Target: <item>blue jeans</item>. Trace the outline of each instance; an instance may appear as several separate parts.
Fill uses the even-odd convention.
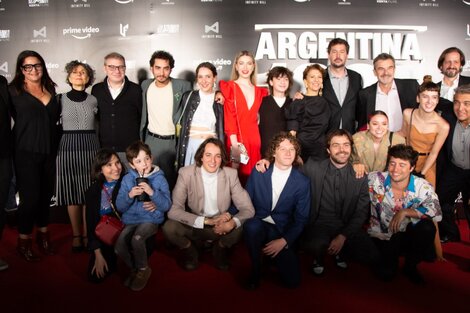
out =
[[[120,258],[132,269],[143,269],[147,267],[148,263],[148,255],[147,251],[146,240],[156,234],[158,228],[158,224],[148,223],[142,223],[140,224],[136,224],[126,225],[124,229],[121,233],[115,245],[115,251]]]

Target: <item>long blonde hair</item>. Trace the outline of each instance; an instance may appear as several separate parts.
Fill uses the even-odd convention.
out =
[[[253,71],[250,76],[251,83],[256,86],[257,80],[256,81],[257,73],[257,68],[255,59],[252,53],[246,50],[243,50],[238,53],[235,58],[234,61],[232,68],[231,76],[231,80],[236,80],[240,77],[236,69],[237,61],[238,63],[239,58],[243,56],[247,56],[251,58],[254,64],[254,68]]]

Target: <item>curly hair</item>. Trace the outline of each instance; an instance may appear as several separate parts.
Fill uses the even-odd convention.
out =
[[[298,156],[300,155],[301,150],[301,146],[297,138],[289,133],[285,132],[281,132],[277,134],[271,139],[271,140],[265,155],[266,159],[272,164],[274,164],[276,151],[284,140],[288,140],[294,147],[295,151],[295,156],[294,161],[292,165],[295,166],[299,166],[298,160]]]
[[[167,60],[169,63],[170,69],[173,69],[175,65],[175,61],[172,55],[168,52],[161,50],[157,51],[155,51],[152,55],[150,61],[149,60],[150,67],[153,67],[156,59],[160,59]]]
[[[88,82],[85,85],[85,89],[92,85],[94,83],[95,79],[95,72],[92,68],[91,66],[86,63],[81,62],[77,60],[73,60],[65,65],[65,71],[67,74],[66,83],[72,86],[72,85],[69,80],[70,76],[77,67],[82,66],[85,70],[87,73],[88,78]]]

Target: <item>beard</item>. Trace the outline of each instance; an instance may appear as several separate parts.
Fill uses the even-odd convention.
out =
[[[451,78],[453,78],[457,76],[460,72],[458,69],[453,68],[449,68],[447,69],[443,72],[444,76]]]

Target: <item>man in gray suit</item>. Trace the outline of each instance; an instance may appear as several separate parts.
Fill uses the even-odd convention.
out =
[[[140,130],[143,141],[150,146],[154,159],[155,164],[163,170],[171,190],[175,184],[176,178],[176,173],[174,165],[176,157],[176,149],[175,126],[182,110],[180,103],[181,98],[184,92],[191,90],[191,84],[187,81],[170,77],[171,72],[174,67],[175,62],[173,56],[169,53],[165,51],[157,51],[153,53],[149,62],[154,78],[143,81],[141,86],[143,91],[143,106],[141,124]]]

